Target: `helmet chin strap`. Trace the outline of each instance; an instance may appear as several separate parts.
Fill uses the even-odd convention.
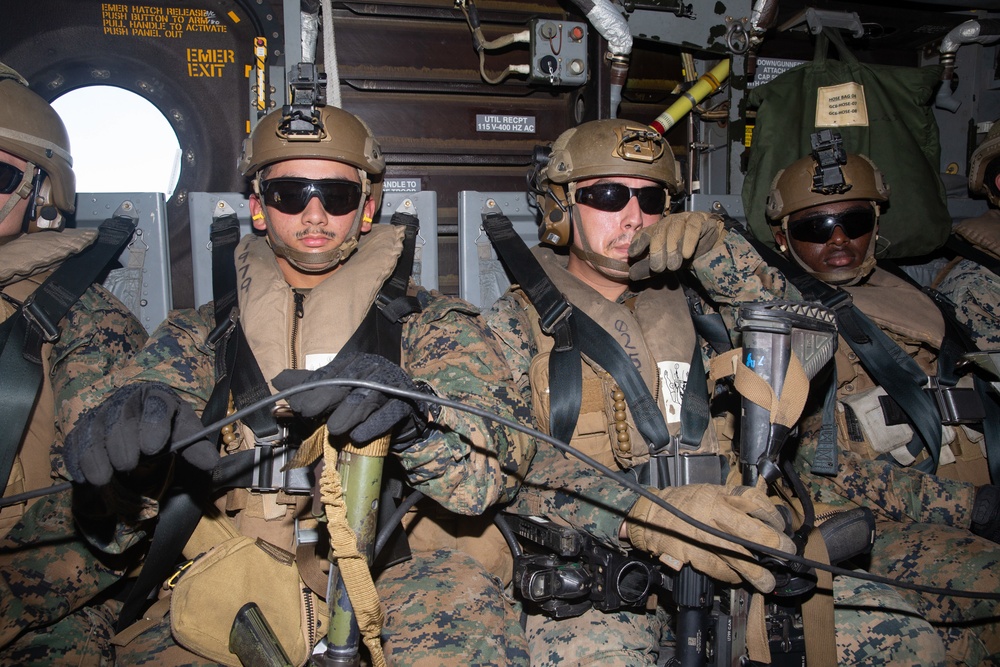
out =
[[[260,173],[253,180],[253,191],[261,201],[261,210],[267,230],[267,240],[275,255],[283,258],[295,268],[305,273],[314,274],[323,273],[330,270],[345,261],[357,249],[360,227],[365,203],[370,192],[370,182],[364,173],[359,170],[362,184],[362,200],[356,212],[350,229],[344,241],[336,248],[319,253],[308,253],[291,248],[280,239],[274,230],[267,206],[263,204],[260,187]]]
[[[597,253],[593,250],[586,236],[583,232],[583,226],[577,213],[577,205],[571,205],[570,210],[576,233],[580,240],[582,247],[571,245],[570,250],[574,255],[585,262],[602,275],[613,281],[621,283],[627,283],[629,279],[629,264],[623,261],[612,259]]]
[[[852,286],[859,283],[870,275],[876,266],[875,249],[878,225],[877,226],[878,210],[876,206],[876,225],[871,235],[864,259],[858,267],[836,271],[824,272],[812,270],[797,254],[792,243],[787,243],[787,249],[793,260],[811,275],[819,280],[828,284],[840,286]],[[788,220],[789,216],[785,216],[782,221],[781,228],[787,240],[791,238],[788,232]]]

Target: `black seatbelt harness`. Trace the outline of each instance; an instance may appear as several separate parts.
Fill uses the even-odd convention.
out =
[[[674,445],[662,414],[642,377],[616,340],[581,310],[573,307],[557,289],[513,227],[509,219],[500,212],[486,212],[483,217],[483,228],[503,262],[539,313],[541,329],[554,338],[555,344],[549,359],[549,384],[559,390],[550,392],[550,434],[564,442],[571,442],[582,401],[582,353],[613,376],[624,395],[638,429],[648,443],[653,464],[648,466],[648,479],[638,480],[660,488],[681,483],[679,466],[670,471],[668,457],[672,458],[675,466],[682,464],[678,445],[697,449],[710,420],[706,379],[700,350],[696,345],[682,402],[681,436]],[[697,401],[691,396],[700,392],[702,396]]]
[[[850,294],[841,288],[831,286],[815,278],[740,228],[736,227],[769,265],[778,269],[799,289],[805,300],[818,302],[832,309],[836,316],[838,329],[871,377],[899,405],[916,432],[915,437],[906,446],[911,455],[917,456],[925,446],[930,457],[914,467],[927,472],[936,472],[941,450],[941,419],[935,401],[923,389],[929,378],[914,360],[873,322],[854,305]]]
[[[955,304],[938,290],[920,285],[902,269],[893,263],[884,261],[885,268],[927,294],[941,313],[945,326],[945,333],[937,359],[937,377],[931,379],[933,385],[925,391],[933,396],[942,417],[942,423],[951,425],[972,424],[982,424],[990,477],[995,485],[1000,480],[1000,408],[987,382],[977,375],[973,375],[973,388],[957,388],[958,377],[957,368],[963,353],[980,351],[967,327],[958,320]]]
[[[235,253],[240,237],[239,218],[230,209],[214,219],[211,228],[213,264],[213,286],[216,327],[207,340],[216,352],[216,383],[202,416],[202,422],[207,425],[223,418],[227,412],[230,393],[237,410],[270,395],[269,387],[247,342],[239,321]],[[211,474],[211,484],[190,483],[199,473],[190,469],[189,479],[178,479],[179,484],[164,498],[147,559],[119,617],[118,632],[131,625],[147,604],[150,595],[170,573],[203,514],[202,507],[212,493],[222,489],[253,486],[255,451],[251,449],[223,457]],[[361,324],[339,353],[375,350],[396,363],[400,361],[402,318],[420,309],[417,299],[406,294],[412,267],[419,221],[416,216],[397,212],[392,216],[392,224],[405,226],[403,249],[394,271],[383,286]],[[262,408],[243,420],[259,439],[278,434],[278,425],[270,409]]]
[[[133,235],[138,217],[116,216],[101,223],[96,242],[63,262],[25,301],[18,310],[0,326],[0,432],[0,480],[6,488],[18,450],[25,435],[29,418],[37,400],[42,383],[42,345],[57,341],[60,336],[59,324],[73,306],[106,268],[122,251]]]

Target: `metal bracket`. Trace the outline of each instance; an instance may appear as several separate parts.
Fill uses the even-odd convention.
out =
[[[864,29],[859,16],[856,12],[842,12],[807,8],[794,16],[779,27],[779,31],[792,30],[805,23],[811,34],[819,34],[825,26],[849,31],[855,39],[864,36]]]

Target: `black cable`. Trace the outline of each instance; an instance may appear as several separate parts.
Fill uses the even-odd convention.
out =
[[[374,544],[372,562],[376,561],[383,548],[390,538],[394,531],[396,526],[401,523],[403,517],[412,506],[425,497],[423,493],[414,489],[409,495],[400,502],[400,504],[386,522],[382,529],[377,535]]]
[[[924,586],[901,581],[863,571],[850,570],[784,552],[726,533],[689,516],[639,484],[624,476],[618,476],[611,469],[569,445],[536,430],[477,407],[418,391],[414,391],[364,380],[342,379],[325,379],[303,383],[259,400],[173,444],[168,451],[174,453],[218,432],[224,426],[235,422],[265,406],[301,392],[321,387],[342,386],[365,388],[417,402],[428,402],[468,413],[523,433],[550,444],[560,451],[571,455],[650,501],[690,525],[709,534],[756,552],[784,561],[792,561],[808,567],[825,570],[839,576],[846,576],[932,595],[946,595],[983,599],[1000,600],[1000,592],[983,592]],[[55,492],[67,486],[61,484],[46,488],[45,493]],[[677,533],[682,539],[691,537]]]
[[[523,554],[523,550],[518,542],[517,537],[513,530],[507,522],[502,512],[498,512],[494,518],[493,523],[501,533],[508,545],[515,559]]]

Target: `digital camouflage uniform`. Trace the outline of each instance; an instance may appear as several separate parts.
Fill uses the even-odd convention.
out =
[[[1000,590],[1000,578],[996,566],[1000,559],[1000,546],[969,533],[975,488],[971,483],[942,478],[877,460],[865,459],[840,440],[837,475],[826,477],[809,472],[822,416],[816,414],[800,422],[800,444],[794,460],[815,501],[837,505],[858,504],[874,511],[877,521],[877,535],[871,558],[871,572],[930,586],[989,591]],[[775,268],[769,267],[741,235],[731,232],[712,251],[692,262],[697,277],[719,304],[802,298]],[[898,588],[897,593],[934,625],[947,650],[949,664],[979,664],[983,657],[998,652],[995,626],[983,624],[997,613],[997,602],[958,597],[937,597]],[[730,327],[734,326],[734,309],[725,307],[720,310]]]
[[[836,578],[834,589],[836,633],[840,664],[921,665],[943,664],[943,650],[933,630],[917,616],[914,607],[895,593],[891,587],[852,579]],[[617,665],[656,665],[662,647],[673,642],[669,612],[660,604],[654,612],[638,613],[627,611],[607,613],[591,610],[576,618],[557,620],[541,615],[528,616],[528,641],[533,663],[547,665],[590,664],[589,659]],[[545,516],[588,533],[613,548],[624,549],[630,546],[618,539],[620,528],[638,494],[603,477],[599,472],[540,442],[527,478],[512,508],[520,514]],[[516,386],[520,389],[526,402],[531,400],[530,366],[540,347],[521,299],[508,292],[492,306],[486,317],[492,331],[500,339]],[[624,303],[638,294],[628,289],[617,302]],[[686,307],[675,314],[679,318],[691,320]]]
[[[113,654],[109,643],[118,604],[109,596],[127,564],[120,558],[94,553],[78,533],[72,515],[70,492],[66,491],[0,510],[3,527],[0,554],[0,665],[61,664],[87,665],[110,664]],[[42,488],[66,479],[60,449],[64,437],[87,405],[81,395],[110,382],[115,368],[129,358],[144,342],[147,334],[134,316],[104,288],[96,284],[85,292],[60,323],[61,335],[57,342],[43,346],[43,385],[24,441],[4,496]],[[24,235],[0,247],[0,288],[19,303],[32,293],[66,257],[87,247],[96,237],[96,231],[71,230]],[[5,320],[15,309],[5,300],[0,303],[0,320]]]
[[[462,540],[423,550],[415,546],[413,559],[385,570],[375,578],[387,615],[382,642],[389,664],[405,665],[434,664],[527,665],[527,655],[515,608],[504,597],[499,575],[461,551]],[[431,423],[430,435],[398,456],[408,483],[450,512],[465,515],[481,515],[495,504],[510,500],[518,490],[518,469],[531,457],[530,442],[467,413],[445,408]],[[402,366],[414,380],[426,382],[440,395],[517,419],[519,397],[509,393],[498,369],[505,367],[501,354],[473,307],[459,300],[420,289],[415,294],[423,310],[407,318],[402,331]],[[203,409],[215,383],[213,350],[204,342],[215,326],[211,303],[198,310],[173,311],[119,377],[118,385],[146,381],[162,382],[174,388],[198,410]],[[357,253],[316,288],[303,295],[303,330],[309,332],[310,313],[323,306],[314,301],[339,290],[344,295],[356,295],[364,310],[382,281],[377,277],[367,303],[356,271],[385,250],[384,239],[393,234],[392,254],[377,260],[391,269],[400,250],[402,229],[379,225],[363,237]],[[119,664],[200,664],[198,657],[180,648],[170,636],[169,616],[118,652]],[[238,489],[218,497],[217,503],[245,534],[260,525],[244,521],[257,496]],[[250,259],[250,276],[258,281],[277,272],[277,265],[263,238],[246,238],[240,248],[252,248],[259,260]],[[241,298],[240,306],[252,347],[255,335],[269,336],[264,327],[285,331],[279,312],[253,326],[254,304]],[[141,522],[121,529],[115,539],[127,542],[141,537]],[[137,516],[148,520],[156,515],[156,503],[148,500]],[[266,378],[282,363],[273,359],[260,365]],[[290,304],[294,292],[283,281],[268,291],[283,290]],[[114,551],[122,547],[113,540],[102,547]],[[100,535],[94,531],[95,542],[100,546]]]
[[[977,347],[982,350],[1000,349],[1000,276],[984,266],[970,259],[956,258],[957,263],[949,267],[946,275],[938,277],[937,289],[955,304],[957,319],[968,328]],[[962,221],[954,232],[1000,263],[1000,210],[992,208],[984,214],[974,219]]]

